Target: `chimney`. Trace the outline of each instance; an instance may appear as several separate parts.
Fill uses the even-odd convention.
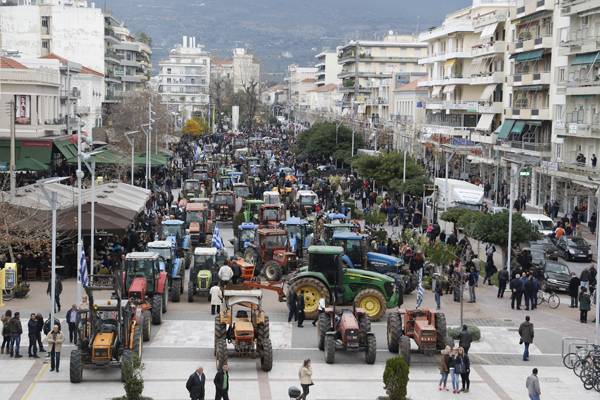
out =
[[[182,43],[184,48],[188,47],[187,46],[187,36],[183,36],[183,38]]]

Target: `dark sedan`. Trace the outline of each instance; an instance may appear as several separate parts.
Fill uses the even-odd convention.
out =
[[[561,255],[565,260],[572,261],[583,261],[590,262],[592,259],[592,252],[591,247],[584,239],[577,237],[569,238],[565,238],[564,235],[561,239],[555,242],[557,246],[561,253]]]
[[[543,239],[529,242],[529,248],[543,248],[546,254],[546,258],[552,260],[558,260],[558,258],[561,253],[560,251],[552,239],[548,237],[541,238]]]
[[[547,260],[545,263],[543,269],[543,279],[540,284],[541,290],[546,292],[563,291],[568,291],[569,284],[571,277],[571,273],[568,266],[560,262]]]

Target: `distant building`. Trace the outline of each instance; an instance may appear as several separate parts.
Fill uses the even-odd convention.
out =
[[[307,96],[308,108],[312,111],[327,115],[333,115],[338,111],[337,102],[342,98],[337,89],[339,87],[335,84],[331,83],[332,84],[323,85],[308,91]]]
[[[315,83],[315,74],[318,70],[313,67],[301,67],[295,64],[293,64],[288,66],[288,75],[285,79],[288,86],[288,103],[295,107],[301,105],[306,106],[307,104],[307,100],[306,95],[308,91],[314,89]]]
[[[212,77],[219,78],[224,80],[233,81],[233,59],[222,59],[214,57],[211,60],[211,73]]]
[[[418,136],[419,130],[425,119],[425,107],[428,96],[428,88],[420,87],[418,79],[407,83],[403,83],[399,80],[395,79],[395,84],[393,88],[392,117],[394,124],[394,131],[393,148],[399,150],[407,148],[409,152],[414,154],[421,149]]]
[[[240,48],[236,48],[233,52],[232,66],[233,68],[233,89],[234,93],[244,90],[245,86],[252,82],[260,83],[260,65],[254,56],[246,51],[246,49]],[[259,87],[257,87],[257,94],[259,91]]]
[[[324,51],[316,55],[315,57],[317,61],[315,67],[317,70],[315,74],[316,86],[322,86],[332,84],[338,85],[341,82],[337,75],[342,71],[342,66],[338,62],[337,52],[328,52]]]
[[[196,43],[196,38],[183,36],[182,44],[178,45],[169,52],[169,58],[159,61],[159,76],[158,91],[163,102],[171,112],[177,112],[184,120],[196,116],[207,116],[209,105],[209,91],[211,68],[210,54],[203,50],[203,46]]]

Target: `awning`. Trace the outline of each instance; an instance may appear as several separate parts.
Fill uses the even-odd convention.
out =
[[[485,27],[482,31],[480,37],[483,39],[487,39],[493,36],[494,36],[498,23],[494,23]]]
[[[453,93],[455,90],[456,85],[448,85],[444,87],[443,92],[444,94]]]
[[[456,60],[457,59],[451,59],[447,60],[444,64],[445,69],[446,68],[451,67],[455,64]]]
[[[70,140],[63,140],[61,141],[55,141],[54,144],[58,150],[63,156],[67,162],[77,162],[77,146],[73,144]]]
[[[480,97],[480,100],[485,101],[489,101],[493,94],[497,86],[497,84],[490,84],[485,87]]]
[[[17,171],[45,171],[49,169],[49,165],[42,162],[34,158],[26,157],[15,160],[15,166]]]
[[[593,53],[579,54],[576,55],[574,61],[570,64],[573,65],[588,65],[600,61],[600,52],[591,52]]]
[[[539,91],[544,90],[544,86],[542,85],[525,85],[523,86],[513,86],[513,91]]]
[[[136,216],[138,212],[115,206],[96,203],[94,211],[95,230],[105,231],[113,233],[121,233],[125,232]],[[68,209],[60,211],[58,215],[58,230],[64,232],[73,231],[77,231],[77,207],[72,207]],[[91,219],[91,203],[87,203],[82,206],[82,229],[87,232],[90,229]]]
[[[510,132],[511,134],[516,135],[521,135],[524,129],[525,125],[525,121],[519,120],[517,120],[514,124]]]
[[[526,124],[530,126],[542,126],[542,121],[538,121],[530,120],[531,121],[527,121]]]
[[[497,129],[495,133],[497,134],[497,139],[505,139],[508,137],[515,122],[515,120],[510,119],[506,119],[498,129]]]
[[[130,157],[127,157],[115,151],[108,149],[100,149],[101,152],[93,156],[93,159],[97,165],[127,165],[130,161]]]
[[[539,49],[537,50],[529,51],[515,54],[511,55],[511,59],[512,58],[517,62],[521,62],[538,60],[542,58],[544,53],[544,49]]]
[[[434,86],[432,90],[432,97],[439,97],[440,94],[442,89],[442,86]]]
[[[486,131],[490,131],[491,129],[492,122],[494,117],[494,114],[482,114],[477,124],[476,129],[477,130]]]

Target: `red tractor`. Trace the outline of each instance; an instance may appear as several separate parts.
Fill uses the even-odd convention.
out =
[[[207,204],[198,202],[199,203],[187,203],[185,210],[185,220],[189,233],[192,247],[201,246],[210,246],[212,242],[212,239],[214,212],[208,209]]]
[[[298,261],[296,254],[290,251],[287,232],[282,229],[274,229],[262,228],[257,230],[254,242],[249,244],[244,253],[244,259],[249,263],[255,265],[257,269],[263,273],[267,280],[272,281],[279,281],[283,276],[297,267]]]
[[[151,252],[131,252],[126,255],[123,274],[123,281],[125,290],[124,297],[128,298],[130,303],[135,305],[142,310],[145,322],[142,330],[144,341],[150,340],[150,321],[155,325],[162,324],[162,314],[167,311],[168,288],[167,281],[168,281],[167,272],[161,269],[161,264],[166,264],[159,262],[161,258],[158,254]]]
[[[259,213],[259,226],[267,228],[274,228],[278,227],[279,223],[285,219],[285,212],[283,208],[279,205],[271,204],[264,204],[260,206]]]

